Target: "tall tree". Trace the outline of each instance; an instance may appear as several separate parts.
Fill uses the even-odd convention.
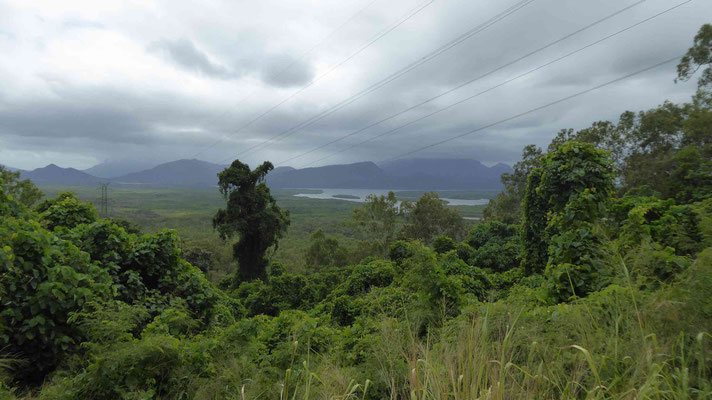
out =
[[[276,246],[290,225],[289,212],[281,210],[264,182],[265,176],[274,168],[270,162],[265,162],[252,172],[248,165],[236,160],[231,165],[219,174],[219,189],[227,203],[225,209],[218,210],[213,219],[213,225],[223,240],[237,236],[237,241],[233,247],[233,258],[239,263],[234,284],[238,286],[239,282],[265,278],[267,262],[265,258],[266,251],[272,246]]]
[[[683,203],[707,198],[712,188],[712,110],[712,25],[706,24],[701,27],[691,47],[678,65],[678,80],[690,80],[700,68],[704,68],[698,83],[698,91],[690,103],[680,105],[667,102],[656,108],[636,114],[627,113],[628,119],[621,118],[620,124],[626,132],[626,144],[630,149],[622,175],[624,184],[629,188],[643,185],[647,185],[665,198],[675,198]]]
[[[377,252],[384,257],[386,256],[390,245],[396,236],[398,217],[402,214],[399,205],[394,193],[390,191],[387,196],[382,195],[378,196],[372,194],[368,196],[365,203],[360,207],[354,210],[352,216],[352,224],[360,227],[365,230],[370,237],[374,240]]]
[[[618,170],[622,168],[626,154],[625,137],[624,138],[626,124],[623,122],[617,125],[609,121],[599,121],[593,123],[590,127],[577,131],[570,129],[562,129],[552,141],[547,149],[549,153],[556,151],[557,148],[565,142],[573,140],[581,142],[590,143],[601,149],[608,151],[611,159]],[[620,118],[624,121],[632,116],[626,113]]]
[[[341,246],[336,238],[326,236],[324,232],[320,229],[312,233],[311,238],[311,244],[305,254],[305,261],[308,266],[315,269],[317,268],[343,266],[347,264],[348,256],[347,250]]]
[[[698,82],[699,89],[701,89],[712,86],[712,24],[705,24],[700,29],[694,39],[694,44],[683,57],[677,68],[678,72],[678,79],[688,81],[702,66],[708,66],[703,72]]]
[[[597,276],[599,263],[597,257],[600,241],[593,227],[603,215],[608,201],[613,192],[614,184],[614,171],[608,152],[597,148],[591,144],[574,141],[567,141],[545,156],[541,167],[534,170],[530,176],[525,201],[525,211],[523,235],[523,262],[525,270],[529,273],[541,272],[545,268],[551,282],[549,288],[554,296],[564,300],[573,294],[582,295],[589,291]]]
[[[535,145],[531,144],[526,146],[522,152],[522,160],[516,163],[513,168],[513,172],[502,174],[501,180],[505,188],[495,199],[491,200],[483,212],[485,219],[490,221],[494,220],[503,222],[509,224],[515,224],[520,222],[521,218],[521,206],[527,184],[528,175],[536,168],[541,165],[542,150]]]
[[[712,168],[712,93],[701,90],[693,97],[692,103],[678,104],[666,102],[657,107],[636,113],[628,111],[622,114],[617,124],[605,121],[594,123],[591,127],[575,132],[571,130],[562,130],[554,139],[549,147],[549,153],[554,152],[561,145],[571,140],[590,143],[600,149],[607,150],[611,155],[619,180],[625,190],[644,187],[664,198],[675,198],[684,202],[688,202],[705,198],[705,192],[709,193],[712,188],[712,178],[709,172]]]
[[[548,210],[546,201],[541,195],[538,190],[541,183],[542,168],[540,167],[532,170],[528,177],[528,181],[522,202],[522,212],[523,216],[522,227],[522,264],[527,274],[540,273],[544,271],[548,258],[548,244],[547,239],[544,233],[547,225],[547,214]]]
[[[430,243],[437,235],[444,234],[456,240],[460,240],[464,234],[465,230],[463,219],[459,212],[455,209],[447,208],[436,192],[429,192],[422,195],[416,203],[412,204],[405,201],[402,204],[401,209],[407,216],[407,223],[402,232],[404,236],[415,239],[419,239],[426,243]]]

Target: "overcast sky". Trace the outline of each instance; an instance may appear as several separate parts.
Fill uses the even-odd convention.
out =
[[[489,21],[519,0],[203,0],[135,0],[0,0],[0,163],[29,170],[52,162],[64,167],[86,168],[106,160],[148,160],[160,162],[193,157],[213,162],[228,162],[237,157],[253,165],[267,159],[277,164],[374,123],[505,64],[639,0],[535,0],[500,21],[391,82],[326,117],[257,148],[248,150],[332,107],[418,60],[464,33]],[[712,22],[712,0],[696,0],[601,43],[434,116],[311,165],[384,160],[443,139],[484,126],[597,85],[684,53],[701,24]],[[652,108],[665,100],[686,101],[695,90],[694,82],[674,84],[675,62],[602,89],[413,155],[419,157],[475,158],[489,164],[516,161],[526,143],[547,144],[560,128],[583,128],[596,120],[616,120],[622,111]],[[500,83],[672,7],[684,0],[648,0],[594,27],[423,106],[287,163],[302,167]]]

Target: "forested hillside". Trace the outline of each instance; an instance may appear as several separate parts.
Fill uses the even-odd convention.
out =
[[[501,176],[505,190],[486,207],[485,220],[466,231],[462,217],[429,192],[415,202],[398,202],[394,194],[369,198],[345,223],[365,239],[354,249],[317,230],[305,255],[307,272],[272,261],[270,255],[290,226],[290,213],[280,208],[264,181],[274,166],[267,161],[253,169],[237,160],[217,176],[226,205],[214,214],[215,239],[234,243],[235,270],[220,282],[210,282],[202,272],[210,268],[210,259],[183,251],[177,233],[168,230],[145,235],[130,221],[99,218],[94,208],[67,192],[46,200],[30,181],[21,181],[18,174],[0,168],[0,398],[75,399],[631,399],[712,399],[712,90],[712,26],[704,26],[678,67],[679,79],[689,79],[697,69],[703,69],[697,94],[686,104],[665,103],[651,110],[623,113],[618,122],[600,121],[583,130],[562,130],[545,150],[528,145],[513,172]]]

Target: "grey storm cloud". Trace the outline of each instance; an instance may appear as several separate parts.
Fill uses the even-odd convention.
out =
[[[161,40],[153,42],[149,47],[149,50],[162,54],[178,66],[187,70],[203,74],[212,77],[222,79],[231,79],[239,77],[227,68],[211,61],[205,53],[198,49],[192,41],[185,38],[171,40]]]
[[[150,6],[92,2],[81,8],[18,6],[0,1],[0,123],[0,163],[25,168],[51,163],[85,168],[93,160],[153,157],[165,161],[192,156],[219,163],[237,156],[251,164],[268,159],[276,163],[322,147],[289,163],[297,168],[336,153],[324,163],[378,161],[485,126],[630,73],[685,52],[698,28],[712,16],[712,2],[696,0],[577,52],[581,48],[669,9],[684,0],[605,0],[594,2],[537,0],[420,65],[420,61],[453,39],[482,25],[518,1],[436,1],[390,31],[415,6],[410,0],[368,1],[358,0],[227,2],[205,2],[199,10],[188,0],[157,0]],[[515,162],[526,144],[546,145],[560,128],[583,128],[598,120],[616,120],[623,111],[651,108],[667,100],[686,102],[695,91],[694,81],[674,84],[676,66],[672,63],[622,82],[420,152],[417,157],[472,157],[488,163]],[[546,46],[630,5],[634,7],[551,46]],[[474,82],[407,112],[402,111],[472,80]],[[469,97],[473,98],[420,121],[416,120]],[[385,81],[383,85],[353,102],[351,97]],[[537,68],[573,51],[577,53],[545,67]],[[391,134],[349,148],[395,129]]]
[[[232,68],[225,66],[213,61],[205,52],[200,50],[191,40],[184,38],[170,40],[164,39],[153,42],[148,47],[149,51],[159,54],[179,67],[192,72],[218,79],[238,79],[247,72],[256,71],[264,83],[274,87],[287,88],[305,84],[313,78],[314,74],[312,66],[308,63],[290,56],[281,54],[263,56],[264,60],[251,60],[239,59],[235,61],[236,67]]]
[[[69,105],[61,103],[36,103],[29,107],[5,110],[0,110],[0,131],[17,136],[44,138],[88,138],[111,141],[119,139],[124,141],[143,142],[146,138],[140,132],[145,131],[146,127],[130,113],[106,108],[90,108],[83,106]]]
[[[311,81],[314,76],[314,71],[311,65],[300,60],[295,60],[287,56],[272,56],[263,71],[262,76],[263,81],[270,85],[280,87],[291,87],[299,85],[303,85]]]

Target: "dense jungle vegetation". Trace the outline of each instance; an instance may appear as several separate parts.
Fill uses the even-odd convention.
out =
[[[235,264],[232,273],[212,283],[206,276],[212,261],[209,250],[183,249],[176,233],[167,229],[147,235],[129,221],[99,218],[94,208],[68,192],[45,200],[34,185],[5,170],[0,174],[0,398],[77,399],[383,399],[712,399],[712,69],[712,26],[705,25],[678,67],[679,79],[689,79],[698,68],[703,70],[697,94],[686,104],[665,103],[649,111],[623,113],[618,122],[597,122],[585,130],[562,130],[546,150],[528,145],[513,172],[502,177],[506,189],[489,203],[484,221],[468,228],[456,210],[443,205],[435,194],[425,193],[417,202],[398,202],[394,194],[372,198],[354,211],[347,225],[365,239],[346,245],[323,230],[315,230],[303,254],[305,266],[297,270],[270,258],[270,252],[289,228],[290,214],[281,209],[262,180],[272,167],[268,161],[254,170],[237,160],[219,176],[224,209],[213,210],[216,234],[233,245]]]

